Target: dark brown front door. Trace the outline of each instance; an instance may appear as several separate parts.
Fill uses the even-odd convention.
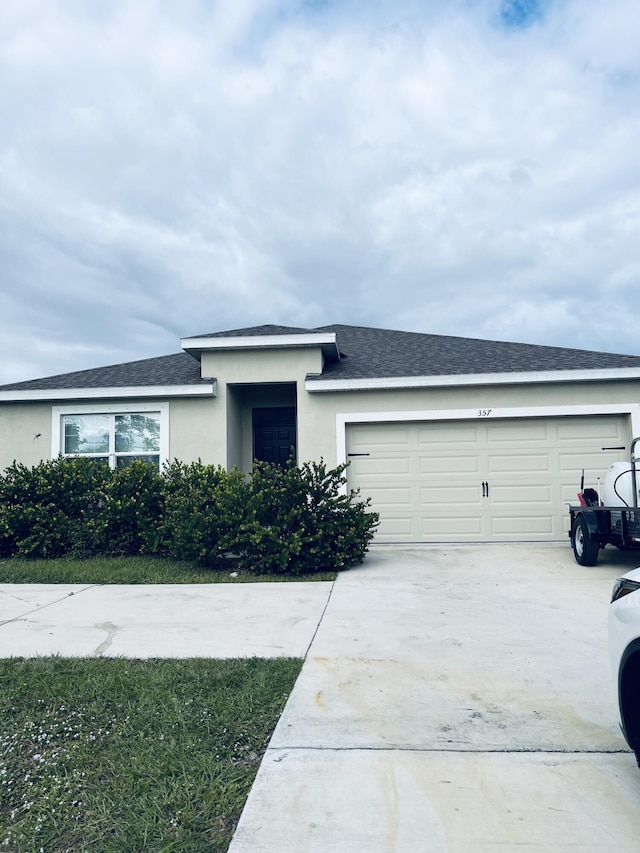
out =
[[[273,408],[253,408],[254,461],[264,461],[284,465],[293,454],[294,461],[296,457],[296,407],[275,407]]]

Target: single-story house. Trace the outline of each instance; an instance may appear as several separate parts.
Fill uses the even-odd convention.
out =
[[[16,460],[29,466],[61,454],[102,457],[115,467],[142,456],[161,466],[166,460],[201,461],[249,471],[254,460],[284,461],[293,449],[299,462],[322,459],[331,466],[348,461],[348,486],[360,489],[382,516],[377,542],[560,540],[568,528],[567,504],[575,499],[583,469],[591,486],[613,461],[628,459],[631,438],[640,434],[640,356],[339,325],[311,329],[266,325],[183,338],[179,353],[0,386],[0,471]]]

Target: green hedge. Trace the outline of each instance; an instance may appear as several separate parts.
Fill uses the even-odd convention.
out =
[[[254,567],[262,573],[290,572],[296,574],[308,573],[322,568],[340,570],[363,560],[378,523],[378,514],[368,512],[369,501],[358,500],[355,493],[348,494],[343,491],[345,464],[329,471],[322,462],[283,468],[265,463],[256,463],[249,484],[245,515],[236,540],[242,568],[249,570]]]
[[[0,555],[47,558],[59,557],[71,553],[83,553],[95,540],[93,529],[100,514],[105,487],[112,477],[110,469],[102,463],[84,459],[64,460],[59,458],[31,468],[15,463],[5,471],[0,481]]]
[[[378,523],[378,515],[355,492],[347,493],[344,465],[328,470],[323,462],[282,467],[263,463],[256,464],[251,476],[198,462],[187,464],[175,460],[159,473],[145,461],[136,461],[124,469],[112,470],[103,463],[88,459],[59,457],[31,468],[14,462],[0,477],[0,556],[41,557],[154,554],[193,561],[203,565],[217,565],[231,556],[242,571],[300,574],[343,569],[363,560]]]
[[[234,548],[240,523],[245,514],[248,491],[248,486],[242,474],[236,469],[229,472],[220,467],[195,462],[188,465],[175,461],[164,469],[162,477],[165,495],[164,511],[160,519],[158,549],[177,559],[192,560],[205,565],[214,565]]]

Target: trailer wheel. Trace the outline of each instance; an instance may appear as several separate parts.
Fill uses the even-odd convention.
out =
[[[590,538],[589,528],[585,519],[580,515],[575,520],[572,533],[573,552],[576,560],[580,565],[587,566],[592,566],[596,564],[599,552],[599,542]]]

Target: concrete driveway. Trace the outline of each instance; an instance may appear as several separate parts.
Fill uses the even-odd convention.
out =
[[[618,730],[615,698],[607,660],[606,623],[608,598],[615,576],[640,562],[640,557],[607,549],[598,568],[581,568],[575,563],[568,544],[397,548],[388,546],[375,547],[363,566],[340,576],[302,672],[273,737],[230,848],[230,853],[467,853],[474,851],[638,851],[640,834],[640,773]]]
[[[640,556],[607,549],[596,568],[577,566],[568,544],[374,547],[363,565],[328,583],[133,587],[0,585],[0,655],[58,654],[188,657],[307,655],[305,664],[266,753],[230,849],[230,853],[482,853],[513,851],[638,851],[640,844],[640,773],[618,730],[615,696],[607,659],[606,622],[609,596],[615,577],[640,563]]]

